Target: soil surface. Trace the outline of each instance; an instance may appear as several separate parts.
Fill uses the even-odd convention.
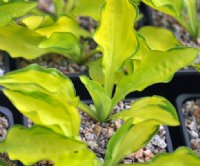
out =
[[[87,71],[87,67],[83,65],[84,66],[80,66],[75,63],[76,62],[71,61],[67,58],[61,55],[55,54],[47,54],[49,55],[45,55],[33,60],[28,60],[21,58],[19,60],[19,68],[23,68],[26,67],[31,64],[36,63],[47,68],[55,68],[62,72],[62,73],[66,75],[73,74],[78,74],[85,73]]]
[[[0,142],[2,142],[6,137],[9,126],[9,123],[7,118],[1,114],[0,115]],[[6,153],[0,153],[0,160],[2,160],[6,162],[6,164],[7,162],[9,166],[16,166],[15,163],[14,163],[11,161]]]
[[[199,98],[195,100],[186,101],[184,105],[183,103],[182,111],[184,116],[185,121],[185,125],[186,125],[189,136],[190,141],[192,149],[200,156],[200,98]]]
[[[42,66],[49,68],[56,68],[66,75],[75,74],[83,74],[87,73],[87,69],[86,65],[79,65],[73,61],[68,58],[58,54],[50,53],[51,54],[44,55],[40,57],[33,60],[27,60],[23,58],[19,58],[18,61],[18,66],[19,68],[23,68],[31,64],[36,63]],[[91,18],[87,17],[77,17],[77,21],[82,28],[92,33],[94,33],[95,30],[97,26],[98,25],[96,21]],[[40,10],[51,13],[55,13],[55,10],[54,5],[53,5],[51,0],[38,0]],[[80,41],[82,43],[87,43],[87,47],[83,49],[85,53],[89,52],[90,50],[94,50],[97,46],[95,42],[90,38],[81,38]]]
[[[109,140],[116,131],[123,124],[123,120],[113,120],[109,122],[100,123],[94,121],[84,113],[80,111],[81,115],[81,120],[80,137],[83,142],[87,143],[89,148],[96,153],[97,157],[101,160],[105,157],[106,147],[108,143]],[[121,162],[126,164],[130,163],[139,162],[143,162],[151,160],[156,154],[161,154],[159,153],[167,152],[166,133],[163,126],[160,126],[160,130],[159,131],[153,138],[148,145],[136,152],[131,154],[128,156],[122,161]],[[113,113],[116,113],[126,109],[129,109],[130,107],[131,102],[121,102],[114,108]],[[46,161],[42,161],[37,163],[33,166],[52,166],[52,162]],[[28,122],[28,127],[31,127],[33,124],[29,119]],[[93,107],[93,104],[89,106]]]
[[[176,37],[182,44],[186,46],[191,46],[200,49],[200,39],[195,39],[197,40],[192,39],[192,36],[186,31],[184,27],[177,22],[174,18],[170,16],[153,9],[152,10],[153,25],[158,27],[162,27],[168,29],[173,32]],[[200,52],[199,55],[195,62],[196,63],[200,63]],[[200,10],[198,13],[200,19]],[[199,4],[199,10],[200,8],[200,2]]]
[[[96,153],[97,157],[101,160],[105,157],[106,147],[108,143],[109,140],[119,127],[123,124],[123,120],[113,120],[109,122],[106,122],[102,123],[96,122],[89,118],[86,114],[82,113],[81,114],[81,125],[80,136],[82,140],[83,141],[87,143],[90,149]],[[166,137],[165,135],[166,133],[163,126],[161,126],[159,131],[157,135],[155,135],[148,145],[136,152],[131,154],[122,161],[122,163],[126,163],[143,162],[151,160],[155,155],[167,151]],[[130,103],[132,102],[121,102],[114,108],[113,112],[116,113],[126,109],[130,109]]]

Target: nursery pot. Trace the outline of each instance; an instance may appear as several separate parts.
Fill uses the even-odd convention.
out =
[[[14,120],[12,112],[7,108],[5,107],[0,106],[0,114],[2,114],[5,118],[6,116],[6,120],[7,119],[9,124],[8,129],[14,125]],[[17,161],[13,161],[14,163],[12,164],[15,164],[17,166],[19,165],[19,162]]]
[[[0,106],[0,114],[1,114],[7,118],[9,123],[9,128],[14,125],[14,120],[12,112],[7,108],[5,107]]]
[[[12,71],[14,69],[12,63],[11,62],[12,60],[9,56],[5,51],[0,51],[0,53],[3,57],[3,61],[2,61],[4,68],[4,73],[6,73]]]
[[[13,117],[12,119],[14,120],[14,124],[22,124],[22,116],[21,114],[10,101],[4,94],[2,90],[3,88],[4,87],[0,87],[0,106],[8,109],[12,113]]]
[[[143,3],[140,3],[139,9],[140,11],[143,15],[142,19],[139,21],[139,27],[150,25],[153,25],[152,10],[150,7]]]
[[[183,94],[177,97],[176,102],[176,104],[178,112],[181,125],[181,132],[184,142],[185,145],[191,148],[191,145],[189,133],[188,134],[187,127],[185,125],[185,121],[182,110],[183,105],[186,101],[193,100],[197,99],[198,97],[200,100],[200,93],[196,94]]]

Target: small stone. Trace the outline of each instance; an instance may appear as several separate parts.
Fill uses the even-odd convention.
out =
[[[200,109],[197,109],[194,113],[194,115],[199,122],[200,120]]]
[[[0,76],[3,76],[5,71],[2,69],[0,69]]]
[[[94,150],[96,151],[94,152],[96,152],[102,155],[105,155],[105,149],[98,148]]]
[[[200,45],[200,38],[196,38],[198,39],[196,40],[199,45]]]
[[[143,149],[142,149],[138,150],[138,151],[134,153],[134,157],[137,158],[137,159],[142,157],[143,155],[143,151],[144,153]]]
[[[145,147],[151,151],[154,151],[155,147],[153,146],[151,142]]]
[[[189,133],[192,139],[193,138],[198,138],[199,137],[198,133],[197,133],[194,131],[189,131]]]
[[[145,156],[145,161],[147,162],[151,160],[153,158],[149,156]]]
[[[124,159],[123,163],[126,164],[131,164],[132,162],[132,160],[128,159]]]
[[[87,141],[88,146],[92,148],[90,149],[94,149],[93,150],[98,148],[98,144],[94,141]]]
[[[200,141],[198,142],[197,140],[193,139],[191,139],[191,145],[192,149],[195,149],[193,150],[200,148]]]
[[[158,145],[160,140],[160,137],[157,135],[155,135],[152,140],[152,144],[154,145]]]
[[[152,158],[154,157],[154,155],[151,150],[148,149],[144,151],[144,155],[149,157]]]
[[[138,160],[137,158],[138,162],[142,163],[146,161],[145,160],[144,158],[138,158]]]
[[[187,123],[185,124],[187,128],[188,127],[190,130],[195,131],[196,129],[196,125],[195,121],[190,121],[186,120],[185,122]]]
[[[101,132],[101,127],[99,125],[95,125],[94,130],[94,132],[97,138],[98,138]]]
[[[88,141],[95,140],[95,134],[87,133],[86,132],[85,137]]]
[[[108,129],[108,137],[111,137],[113,135],[114,131],[114,129],[110,127]]]
[[[165,132],[164,128],[165,127],[161,125],[159,129],[160,134],[161,133]]]
[[[4,117],[2,119],[2,125],[6,128],[10,127],[9,126],[8,120]]]
[[[100,141],[99,145],[103,150],[105,148],[106,144],[105,140],[101,140],[103,141]]]
[[[116,120],[114,124],[115,124],[115,126],[117,129],[121,127],[122,123],[122,120],[118,119],[119,120]]]
[[[154,151],[154,154],[156,154],[160,151],[158,149],[154,149],[153,153]]]
[[[167,146],[166,142],[163,140],[158,144],[158,147],[162,148],[160,149],[165,149]]]

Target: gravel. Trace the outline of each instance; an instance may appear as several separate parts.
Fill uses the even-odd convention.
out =
[[[36,63],[42,66],[49,68],[56,68],[66,75],[75,74],[86,74],[88,70],[87,66],[83,63],[84,64],[80,65],[66,57],[65,57],[62,55],[57,54],[53,53],[50,53],[37,58],[33,60],[28,60],[23,58],[19,58],[18,61],[19,68],[23,68],[31,64]],[[93,33],[97,26],[97,22],[92,19],[88,17],[78,17],[77,20],[81,27],[86,30],[92,33]],[[94,49],[98,46],[97,45],[91,38],[85,38],[81,37],[80,42],[81,43],[87,43],[87,46],[84,46],[84,52],[87,53],[92,50],[96,50]],[[89,58],[88,60],[94,60],[94,58],[98,58],[99,54],[95,54],[93,58]]]
[[[96,156],[101,160],[105,157],[106,147],[108,143],[109,140],[116,131],[123,124],[123,120],[114,120],[107,122],[101,123],[93,121],[93,120],[84,113],[80,111],[81,119],[80,135],[80,139],[84,142],[87,143],[89,148],[94,152],[95,152]],[[137,162],[143,162],[151,160],[156,154],[159,154],[167,151],[166,134],[166,133],[163,126],[160,126],[159,132],[154,136],[148,145],[136,152],[126,157],[121,163],[125,163],[125,164]],[[113,113],[117,113],[125,109],[129,109],[130,107],[130,103],[132,102],[121,102],[114,108]],[[52,162],[49,163],[48,161],[43,161],[33,165],[36,166],[52,166]],[[29,119],[28,122],[28,127],[31,127],[33,124]],[[92,103],[89,107],[93,107]]]
[[[37,163],[32,166],[53,166],[54,165],[52,161],[48,161],[44,160],[44,161],[37,162]]]
[[[152,10],[152,14],[153,22],[154,26],[166,28],[173,32],[176,37],[182,44],[186,46],[191,46],[200,49],[200,39],[194,40],[193,40],[191,35],[184,29],[184,27],[179,24],[174,18],[170,16],[160,12],[153,9]],[[200,53],[195,62],[196,63],[200,63]],[[198,12],[199,14],[200,17],[200,12]],[[200,8],[200,3],[199,6]]]
[[[102,161],[105,156],[106,148],[106,144],[107,146],[109,140],[119,127],[123,124],[123,120],[113,120],[109,122],[102,123],[96,122],[89,118],[86,114],[82,113],[81,114],[81,123],[80,136],[82,140],[83,141],[87,143],[90,149],[96,153],[97,157]],[[165,131],[163,126],[161,126],[159,131],[157,135],[153,138],[147,146],[134,153],[133,153],[123,160],[122,163],[126,163],[143,162],[151,160],[155,155],[159,153],[166,152],[167,150]],[[115,108],[113,111],[115,113],[122,111],[122,110],[130,108],[130,102],[120,102]]]
[[[1,114],[0,115],[0,142],[2,142],[6,137],[9,126],[9,123],[7,118]],[[6,164],[7,162],[9,166],[16,166],[9,158],[7,154],[5,153],[0,153],[0,159],[6,162]]]
[[[45,67],[50,68],[56,68],[66,75],[75,74],[83,74],[87,73],[87,69],[86,65],[79,65],[73,61],[61,55],[51,53],[51,54],[44,55],[40,57],[33,60],[27,60],[23,58],[19,58],[19,68],[23,68],[31,64],[36,63]],[[95,30],[97,26],[98,25],[96,21],[91,18],[87,17],[77,17],[77,21],[82,28],[92,33],[94,33]],[[39,8],[44,11],[47,12],[51,13],[55,13],[55,10],[51,0],[39,0]],[[85,38],[81,37],[80,42],[83,43],[83,42],[87,43],[87,47],[83,49],[86,53],[91,50],[94,50],[97,46],[97,44],[90,38]]]
[[[69,60],[69,59],[61,55],[55,54],[50,54],[39,57],[33,60],[28,60],[21,58],[19,60],[19,68],[23,68],[31,64],[36,63],[42,66],[49,68],[55,68],[59,70],[64,74],[66,75],[73,74],[78,74],[85,73],[87,71],[87,67],[83,65],[84,66],[80,66],[74,62]]]
[[[192,149],[200,156],[200,97],[199,99],[187,101],[183,104],[182,110],[185,121],[185,125],[186,125],[189,136],[190,141]]]

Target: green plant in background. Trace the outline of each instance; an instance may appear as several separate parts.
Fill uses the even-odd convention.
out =
[[[152,7],[173,17],[183,26],[184,26],[186,30],[190,33],[193,38],[196,39],[200,37],[200,21],[198,17],[197,7],[197,0],[142,0],[143,2]]]
[[[40,11],[36,8],[37,4],[36,2],[31,2],[23,0],[15,0],[17,1],[0,2],[0,11],[2,14],[0,17],[1,24],[0,25],[0,49],[5,50],[13,57],[23,57],[27,59],[33,59],[42,55],[49,53],[56,53],[61,54],[79,63],[85,62],[91,56],[100,51],[97,50],[88,50],[87,41],[81,41],[81,37],[85,37],[91,38],[91,33],[81,28],[76,20],[76,16],[82,15],[83,16],[90,16],[95,19],[98,19],[100,12],[101,3],[105,2],[101,0],[97,1],[88,0],[70,1],[64,7],[65,1],[63,0],[57,0],[53,1],[55,8],[55,14]],[[92,8],[85,8],[87,4]],[[20,8],[24,9],[19,11],[19,7]]]
[[[159,96],[155,96],[142,98],[136,101],[132,104],[130,109],[117,114],[111,115],[113,109],[117,103],[125,98],[125,96],[134,91],[140,91],[153,84],[161,82],[169,82],[177,70],[192,63],[195,59],[198,53],[197,49],[182,46],[175,38],[172,33],[164,29],[151,27],[145,27],[136,32],[133,27],[138,14],[137,1],[121,0],[106,0],[102,8],[100,24],[95,34],[94,38],[103,54],[102,58],[90,63],[89,67],[90,78],[83,76],[80,77],[88,90],[94,102],[94,108],[91,108],[85,104],[77,97],[71,80],[55,69],[46,69],[37,65],[32,65],[26,68],[6,74],[0,78],[0,85],[5,86],[4,93],[18,109],[22,113],[34,122],[34,126],[28,129],[18,125],[12,128],[8,134],[7,138],[4,142],[0,144],[0,152],[7,152],[11,158],[19,160],[28,165],[32,164],[40,160],[53,160],[56,166],[72,165],[105,166],[114,166],[119,164],[120,160],[129,154],[136,151],[147,144],[158,130],[160,125],[178,126],[179,124],[176,112],[173,106],[165,99]],[[100,162],[96,157],[79,138],[80,118],[77,108],[85,112],[92,118],[97,121],[103,122],[113,119],[122,119],[124,123],[111,139],[108,144],[104,162]],[[162,164],[168,166],[176,164],[178,166],[199,165],[200,159],[190,150],[186,148],[180,148],[172,155],[165,154],[159,155],[151,162],[146,164],[155,166]],[[49,45],[49,40],[47,40],[45,45]]]
[[[141,1],[155,9],[165,13],[173,17],[190,33],[193,38],[194,39],[198,39],[200,36],[200,20],[198,17],[198,9],[197,0],[143,0]],[[192,64],[193,67],[198,71],[199,71],[199,64]],[[136,0],[136,1],[140,2],[137,0]]]

